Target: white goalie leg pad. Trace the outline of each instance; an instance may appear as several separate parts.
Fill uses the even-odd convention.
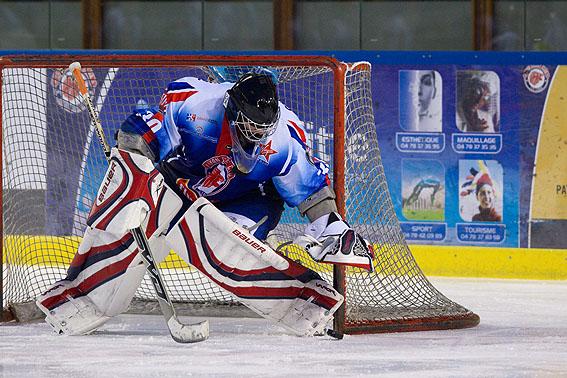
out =
[[[38,299],[37,305],[46,315],[45,322],[49,324],[56,333],[70,335],[82,335],[87,334],[95,330],[107,321],[110,317],[104,316],[94,304],[90,298],[86,297],[73,298],[69,296],[67,302],[60,306],[51,310],[43,306]],[[50,289],[54,291],[66,291],[72,288],[70,282],[61,281]],[[48,292],[43,295],[48,295]]]
[[[163,188],[163,177],[154,167],[153,163],[147,157],[126,151],[113,148],[109,160],[109,166],[96,196],[87,221],[87,225],[102,230],[111,232],[121,236],[130,230],[141,226],[146,216],[151,210]]]
[[[274,252],[268,245],[253,237],[247,230],[233,222],[204,198],[199,198],[188,210],[166,237],[168,244],[186,261],[195,267],[219,286],[233,295],[244,304],[262,316],[272,320],[278,324],[298,335],[312,335],[322,330],[342,303],[344,298],[329,284],[321,279],[318,274]]]
[[[89,218],[92,227],[88,227],[81,243],[68,271],[65,279],[56,283],[36,300],[37,305],[46,315],[46,321],[59,333],[74,335],[92,332],[110,318],[126,310],[145,273],[145,265],[140,257],[133,237],[129,231],[129,227],[142,225],[146,230],[152,252],[157,263],[163,260],[169,252],[160,233],[169,227],[171,220],[179,211],[183,202],[163,181],[163,177],[153,167],[149,159],[142,156],[113,148],[111,163],[101,186]]]
[[[111,317],[124,311],[128,306],[145,272],[145,267],[138,253],[136,245],[132,236],[127,234],[120,238],[111,233],[94,229],[88,228],[68,271],[66,279],[58,282],[36,300],[38,306],[46,315],[46,320],[57,332],[72,335],[88,333],[94,330]]]
[[[323,280],[315,279],[306,283],[299,297],[292,300],[281,299],[275,300],[251,300],[239,298],[239,301],[260,315],[272,321],[278,325],[299,336],[312,336],[318,334],[322,334],[333,318],[333,316],[343,302],[343,297],[329,284]],[[335,302],[334,306],[326,310],[320,302],[322,298],[327,298],[332,297]]]
[[[79,273],[73,273],[73,264],[70,269],[68,278],[76,278],[59,281],[37,299],[36,304],[46,315],[46,322],[53,328],[56,333],[70,335],[78,335],[87,334],[97,329],[112,317],[124,312],[128,307],[146,271],[145,265],[142,259],[138,254],[136,244],[127,235],[121,246],[110,243],[103,245],[96,243],[107,238],[111,234],[91,229],[85,235],[84,241],[81,247],[88,248],[83,254],[81,248],[74,259],[78,265]],[[169,251],[162,237],[150,239],[150,244],[158,263],[166,257]],[[97,255],[107,255],[104,261],[92,262],[97,259]],[[84,246],[91,243],[90,248]],[[99,234],[97,239],[93,234]],[[125,249],[120,252],[121,247]]]

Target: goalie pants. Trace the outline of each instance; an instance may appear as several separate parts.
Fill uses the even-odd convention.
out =
[[[269,217],[258,228],[254,230],[254,236],[261,240],[265,240],[269,232],[277,226],[284,210],[284,202],[277,192],[271,181],[269,181],[260,189],[249,192],[238,198],[225,201],[215,202],[214,205],[238,224],[249,227],[258,222],[265,216]],[[183,208],[186,209],[194,202],[183,191],[182,184],[177,183],[179,179],[187,178],[180,175],[173,165],[164,160],[159,164],[158,169],[163,176],[165,181],[176,193],[183,202]],[[196,183],[200,178],[193,178],[189,177],[189,179]]]

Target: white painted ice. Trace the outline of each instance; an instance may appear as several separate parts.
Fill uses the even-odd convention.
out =
[[[434,283],[444,294],[479,314],[482,324],[472,329],[410,333],[349,336],[340,341],[324,338],[301,338],[289,335],[262,319],[243,319],[211,318],[211,336],[209,340],[196,344],[177,344],[169,337],[163,318],[159,316],[122,315],[111,321],[95,334],[75,337],[56,336],[44,323],[0,326],[0,377],[182,377],[186,376],[239,377],[350,377],[365,376],[400,377],[567,377],[567,281],[536,281],[468,279],[433,279]]]

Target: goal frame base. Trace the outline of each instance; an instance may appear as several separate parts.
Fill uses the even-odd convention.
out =
[[[345,323],[345,333],[354,335],[361,334],[384,333],[410,332],[421,331],[428,331],[443,330],[471,328],[477,326],[480,322],[480,318],[476,313],[471,313],[460,316],[434,317],[414,319],[408,319],[402,322],[398,321],[382,321],[374,323],[370,322],[356,323]]]

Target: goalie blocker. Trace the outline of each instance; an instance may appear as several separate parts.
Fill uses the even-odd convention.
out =
[[[111,154],[110,163],[87,222],[88,228],[64,280],[59,281],[37,299],[37,305],[46,315],[46,321],[59,333],[74,335],[91,333],[112,317],[126,310],[145,273],[145,268],[130,230],[142,226],[158,264],[166,257],[170,249],[174,249],[181,258],[257,313],[296,334],[308,336],[322,332],[343,301],[343,297],[315,272],[274,252],[268,245],[257,239],[245,229],[232,221],[204,198],[198,198],[188,209],[172,189],[164,182],[163,177],[153,166],[152,162],[143,156],[114,148]]]

